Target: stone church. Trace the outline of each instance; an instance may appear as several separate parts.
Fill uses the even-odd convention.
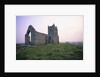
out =
[[[57,28],[55,25],[54,23],[52,26],[48,26],[48,34],[41,33],[35,30],[33,26],[31,25],[30,24],[25,35],[25,44],[28,45],[32,45],[45,44],[50,44],[59,43],[58,29]],[[31,32],[31,38],[29,35]]]

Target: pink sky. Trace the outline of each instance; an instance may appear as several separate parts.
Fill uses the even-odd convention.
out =
[[[32,25],[35,29],[36,31],[47,34],[48,32],[48,25],[50,26],[54,23],[55,25],[55,27],[56,25],[58,29],[59,41],[62,42],[82,42],[83,40],[83,16],[58,16],[60,15],[56,16],[57,15],[53,16],[43,16],[39,15],[41,16],[16,16],[16,43],[25,43],[25,35],[29,25]]]

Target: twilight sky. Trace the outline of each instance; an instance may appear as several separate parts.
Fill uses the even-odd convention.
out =
[[[61,42],[82,42],[83,40],[83,19],[84,21],[83,16],[55,16],[57,15],[52,16],[48,16],[38,15],[39,16],[33,15],[35,16],[16,16],[16,43],[25,43],[25,35],[29,25],[32,25],[35,29],[36,31],[47,34],[48,32],[48,24],[49,26],[53,25],[54,22],[55,26],[57,26],[58,30],[59,40]]]

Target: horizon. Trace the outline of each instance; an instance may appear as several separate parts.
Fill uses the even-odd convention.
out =
[[[77,41],[73,42],[75,41],[72,42],[68,41],[70,42],[67,41],[65,42],[58,42],[61,43],[83,43],[83,41],[79,41],[75,42]],[[18,44],[26,44],[24,43],[15,43]]]

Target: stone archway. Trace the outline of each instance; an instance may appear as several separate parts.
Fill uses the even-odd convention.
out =
[[[32,39],[31,35],[32,37],[31,33],[32,34],[30,30],[28,33],[27,31],[27,34],[25,36],[26,44],[31,45],[32,44],[32,40],[30,39]]]
[[[34,40],[35,41],[34,37],[35,39],[35,29],[31,26],[33,25],[30,25],[27,30],[26,34],[25,35],[25,44],[28,45],[34,45],[35,44]]]

